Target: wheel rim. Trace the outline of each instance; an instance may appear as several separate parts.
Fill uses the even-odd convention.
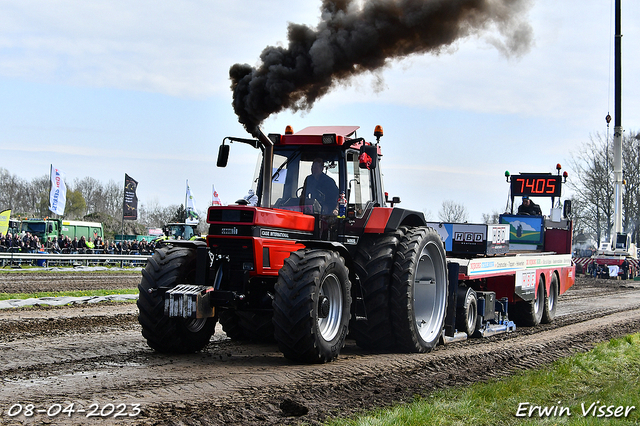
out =
[[[342,317],[343,295],[340,281],[335,274],[328,274],[324,279],[320,287],[319,292],[317,311],[318,311],[318,329],[321,336],[324,340],[329,341],[333,340],[339,332]],[[326,312],[326,317],[324,314],[320,316],[320,312]]]
[[[476,303],[470,303],[469,305],[470,307],[467,313],[467,327],[469,331],[475,331],[476,320],[477,310]]]
[[[544,284],[541,280],[538,285],[538,289],[534,303],[534,313],[537,315],[541,310],[544,297]]]
[[[421,253],[416,270],[414,282],[414,308],[415,324],[419,334],[422,339],[427,342],[432,341],[438,337],[440,331],[445,310],[446,298],[446,274],[443,268],[442,254],[438,246],[433,241],[426,244]]]
[[[207,319],[208,318],[199,318],[201,319],[196,319],[185,321],[185,325],[188,330],[189,331],[194,333],[198,332],[203,329],[206,323]]]
[[[554,309],[556,301],[557,287],[557,282],[554,275],[554,277],[551,282],[550,287],[548,298],[549,309],[552,310]]]

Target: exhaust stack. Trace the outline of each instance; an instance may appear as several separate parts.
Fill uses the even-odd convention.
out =
[[[258,140],[262,143],[264,148],[263,157],[263,172],[262,176],[263,184],[261,202],[261,207],[270,208],[271,206],[271,197],[273,162],[274,144],[264,132],[258,126],[257,133]]]

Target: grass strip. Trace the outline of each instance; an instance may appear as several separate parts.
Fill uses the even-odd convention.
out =
[[[389,409],[382,409],[349,419],[335,419],[326,424],[332,426],[435,425],[633,425],[640,424],[640,333],[599,344],[589,352],[561,359],[542,369],[525,371],[510,377],[472,385],[441,390],[424,397],[417,396],[413,403],[400,405]]]
[[[98,296],[104,296],[118,294],[138,294],[139,290],[137,288],[133,289],[129,289],[94,290],[72,291],[48,292],[24,293],[0,293],[0,300],[23,299],[49,297],[75,297]]]

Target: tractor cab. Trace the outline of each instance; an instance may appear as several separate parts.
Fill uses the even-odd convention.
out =
[[[366,142],[355,134],[359,126],[311,126],[295,133],[288,125],[284,134],[269,134],[268,138],[273,145],[271,165],[269,161],[269,149],[265,151],[256,170],[254,190],[259,199],[258,206],[263,207],[298,212],[316,217],[315,237],[322,240],[334,240],[357,221],[361,223],[374,207],[385,207],[385,201],[378,164],[380,153],[379,145]],[[374,134],[378,141],[382,135],[382,129],[379,125]],[[232,142],[249,142],[239,138],[227,138]],[[265,173],[265,167],[270,168],[270,173]],[[226,161],[219,158],[218,164]]]
[[[367,207],[375,203],[384,204],[381,187],[376,187],[377,160],[380,154],[378,145],[373,145],[356,136],[357,126],[330,126],[326,127],[312,126],[295,133],[289,126],[284,135],[270,134],[269,138],[274,141],[273,169],[270,200],[263,200],[264,195],[262,179],[258,180],[258,189],[261,205],[323,216],[339,216],[338,204],[341,194],[346,198],[350,218],[362,217]]]
[[[168,223],[163,229],[164,234],[166,238],[170,239],[179,240],[191,240],[197,236],[196,226],[191,224],[181,223]]]

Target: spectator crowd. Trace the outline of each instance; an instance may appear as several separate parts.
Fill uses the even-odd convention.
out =
[[[155,242],[147,242],[146,240],[136,241],[137,240],[115,242],[106,240],[103,241],[101,237],[97,237],[91,241],[82,236],[78,239],[77,237],[71,238],[63,235],[57,238],[48,237],[46,241],[41,241],[39,237],[28,232],[14,234],[8,233],[4,235],[0,232],[0,252],[27,253],[36,253],[40,252],[70,254],[101,254],[105,253],[110,254],[132,254],[151,255],[155,250]]]

